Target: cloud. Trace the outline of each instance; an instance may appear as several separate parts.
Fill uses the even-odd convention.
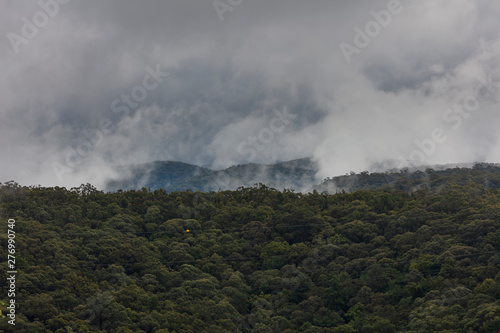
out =
[[[369,170],[374,164],[390,160],[407,159],[419,147],[414,141],[426,142],[436,128],[444,129],[447,141],[435,145],[435,151],[424,159],[424,163],[469,162],[476,159],[498,162],[499,140],[496,129],[498,101],[494,95],[481,100],[478,109],[455,128],[456,122],[444,121],[443,116],[447,110],[474,93],[479,81],[489,76],[500,81],[498,16],[500,8],[495,0],[451,1],[401,1],[401,12],[392,16],[390,21],[348,64],[339,46],[342,42],[354,45],[355,28],[365,29],[367,23],[374,20],[372,13],[388,9],[388,1],[333,2],[324,0],[305,2],[297,0],[257,1],[245,0],[232,11],[225,12],[222,23],[211,1],[90,1],[73,0],[59,7],[58,11],[16,54],[7,36],[11,32],[22,36],[24,18],[30,21],[42,8],[38,2],[3,2],[0,17],[0,71],[0,181],[15,180],[23,184],[75,186],[88,181],[100,186],[115,165],[168,159],[218,167],[247,162],[266,163],[312,155],[321,165],[320,177],[333,176],[351,171]],[[125,116],[112,110],[112,103],[142,84],[148,68],[158,66],[170,75]],[[61,179],[54,171],[53,163],[68,167],[68,149],[76,150],[90,140],[83,134],[102,130],[103,121],[113,128],[75,165],[68,168]],[[281,131],[272,131],[270,123],[275,115],[273,110],[285,108],[298,117]],[[274,136],[255,154],[241,153],[240,143],[265,134]]]

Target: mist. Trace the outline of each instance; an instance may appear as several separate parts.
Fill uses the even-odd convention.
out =
[[[43,0],[39,2],[1,1],[0,26],[0,182],[14,180],[24,185],[60,186],[71,187],[89,182],[100,188],[109,177],[116,177],[116,166],[171,160],[219,169],[245,163],[271,163],[312,156],[319,166],[318,179],[355,172],[420,165],[500,161],[499,103],[500,79],[500,5],[496,0],[402,1],[366,1],[348,2],[283,0],[201,1],[121,1]]]

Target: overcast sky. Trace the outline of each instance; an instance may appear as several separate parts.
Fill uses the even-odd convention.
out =
[[[500,162],[499,100],[500,82],[500,4],[498,0],[341,1],[323,0],[161,0],[58,0],[26,1],[0,0],[0,182],[15,180],[23,185],[64,186],[70,187],[89,182],[99,185],[115,165],[162,160],[175,160],[218,168],[246,162],[267,163],[309,156],[315,157],[321,167],[320,178],[353,171],[374,170],[374,165],[394,161],[387,166],[481,161]]]

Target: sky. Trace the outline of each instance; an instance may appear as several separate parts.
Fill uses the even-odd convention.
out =
[[[62,0],[18,1],[0,0],[0,182],[14,180],[23,185],[61,186],[72,187],[89,182],[99,186],[114,173],[114,166],[161,160],[174,160],[220,169],[243,163],[270,163],[311,156],[320,166],[319,178],[331,177],[353,171],[376,171],[392,167],[469,162],[500,162],[499,100],[500,82],[500,4],[498,0],[404,0],[398,1],[266,0]]]

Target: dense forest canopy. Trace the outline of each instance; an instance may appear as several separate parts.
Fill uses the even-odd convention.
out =
[[[500,194],[497,189],[472,182],[464,184],[451,178],[442,183],[437,186],[422,186],[418,189],[390,188],[333,194],[313,192],[308,194],[274,190],[263,185],[235,190],[205,193],[188,191],[168,193],[162,190],[119,191],[105,194],[88,184],[70,190],[63,188],[23,187],[11,182],[0,186],[0,212],[5,230],[7,219],[16,219],[18,314],[15,330],[3,317],[0,321],[0,330],[7,332],[379,332],[500,332]],[[7,235],[2,230],[0,251],[2,272],[7,272]],[[2,313],[6,312],[7,285],[2,284]]]

